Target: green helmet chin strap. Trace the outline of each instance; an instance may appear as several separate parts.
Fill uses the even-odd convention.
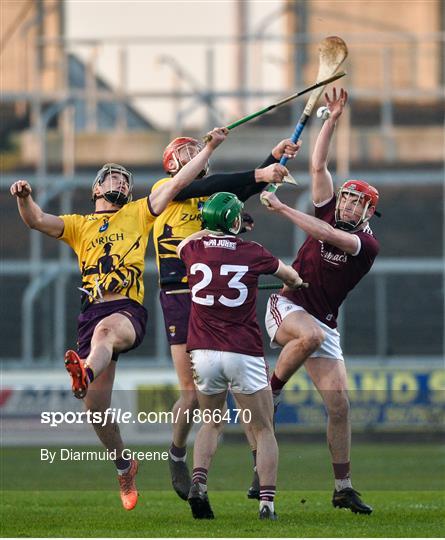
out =
[[[225,192],[221,192],[212,194],[204,204],[202,208],[202,220],[205,228],[215,232],[221,232],[234,234],[238,234],[241,228],[242,220],[241,215],[244,205],[233,193]]]

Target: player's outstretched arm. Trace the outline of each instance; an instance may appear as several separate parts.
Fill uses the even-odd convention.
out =
[[[29,227],[56,238],[62,235],[64,228],[64,222],[60,217],[43,212],[41,208],[35,203],[31,196],[32,190],[31,186],[26,180],[20,180],[12,183],[10,190],[11,195],[17,198],[18,209],[21,217],[25,224]]]
[[[195,179],[205,166],[209,158],[215,149],[224,141],[228,134],[227,128],[222,127],[220,128],[215,128],[207,135],[211,135],[211,140],[207,142],[205,147],[191,160],[170,180],[166,182],[150,194],[150,204],[152,209],[155,214],[159,215],[175,197],[178,193],[186,187]]]
[[[217,173],[207,176],[202,180],[196,180],[178,193],[174,198],[175,201],[183,201],[193,197],[198,197],[209,196],[220,191],[227,191],[235,194],[243,202],[253,195],[262,191],[268,183],[282,183],[283,179],[288,173],[288,169],[277,162],[265,164],[256,169],[247,171],[230,173]],[[290,158],[294,158],[301,145],[300,141],[296,144],[292,143],[289,139],[285,139],[278,144],[274,149],[275,154],[280,157],[285,154]]]
[[[314,203],[322,203],[331,199],[334,193],[334,189],[331,175],[327,167],[329,148],[337,120],[341,115],[346,104],[348,95],[346,91],[341,89],[338,97],[335,87],[332,94],[332,98],[330,98],[328,93],[325,94],[326,104],[330,112],[330,116],[324,123],[317,138],[312,158],[311,168],[312,176],[312,196]]]
[[[291,266],[286,264],[279,260],[279,266],[277,270],[274,275],[283,281],[284,284],[293,289],[297,289],[302,287],[306,287],[309,285],[305,283],[304,284],[303,280],[295,269]]]
[[[344,251],[349,254],[356,254],[359,248],[360,240],[356,235],[334,228],[328,223],[315,217],[294,209],[281,202],[274,193],[264,192],[260,196],[268,201],[267,209],[270,211],[275,211],[288,219],[303,230],[309,235],[316,239],[334,246]]]
[[[269,183],[282,183],[282,179],[287,173],[287,169],[278,163],[274,163],[264,168],[241,172],[227,173],[216,173],[208,176],[203,179],[196,180],[178,193],[174,198],[175,201],[183,201],[192,198],[209,196],[217,192],[226,191],[233,193],[243,202],[252,195],[260,192]]]

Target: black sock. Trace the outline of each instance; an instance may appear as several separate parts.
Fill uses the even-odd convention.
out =
[[[116,468],[119,470],[125,470],[129,468],[131,463],[130,464],[130,460],[120,457],[115,460],[115,462]]]
[[[170,454],[172,458],[176,461],[185,461],[186,455],[186,446],[182,447],[178,447],[172,442],[171,446],[170,447]]]
[[[89,383],[93,382],[94,378],[94,374],[92,369],[90,367],[86,366],[85,365],[85,370],[87,374],[89,381]]]

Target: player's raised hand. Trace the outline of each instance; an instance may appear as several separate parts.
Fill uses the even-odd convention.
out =
[[[275,163],[261,169],[256,169],[255,174],[256,182],[278,183],[277,184],[283,183],[283,178],[289,175],[289,171],[285,166]]]
[[[11,185],[10,190],[11,195],[17,197],[22,198],[26,198],[32,193],[32,189],[30,184],[25,180],[20,180],[15,182]]]
[[[272,211],[276,211],[285,206],[278,198],[273,192],[263,191],[260,196],[261,201],[268,209]]]
[[[326,91],[325,95],[326,105],[329,110],[331,119],[335,120],[341,115],[347,102],[348,96],[347,92],[342,88],[340,91],[339,95],[337,95],[337,90],[334,86],[332,93],[332,99]]]
[[[215,128],[207,134],[206,138],[207,142],[207,146],[213,150],[217,148],[226,138],[229,132],[229,130],[225,127],[218,127],[220,128]]]
[[[275,159],[280,160],[283,156],[289,159],[293,159],[297,154],[301,146],[302,142],[301,140],[298,140],[297,143],[293,143],[290,139],[284,139],[277,144],[272,150],[272,154]]]

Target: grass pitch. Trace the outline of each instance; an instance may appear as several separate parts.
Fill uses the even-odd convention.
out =
[[[40,462],[40,448],[8,448],[3,450],[1,461],[2,485],[1,536],[40,537],[325,537],[440,537],[445,533],[445,458],[443,446],[436,444],[356,444],[353,448],[353,477],[355,487],[362,492],[364,500],[375,508],[372,516],[356,515],[347,510],[334,509],[331,505],[332,475],[328,452],[322,443],[304,444],[280,443],[280,467],[276,505],[279,522],[261,522],[257,519],[258,503],[245,497],[251,476],[251,459],[246,445],[221,444],[209,477],[209,495],[216,518],[213,522],[193,520],[187,503],[180,500],[170,488],[167,462],[142,463],[138,476],[138,485],[141,495],[135,511],[127,512],[121,508],[113,466],[105,462],[56,462],[51,465]]]

